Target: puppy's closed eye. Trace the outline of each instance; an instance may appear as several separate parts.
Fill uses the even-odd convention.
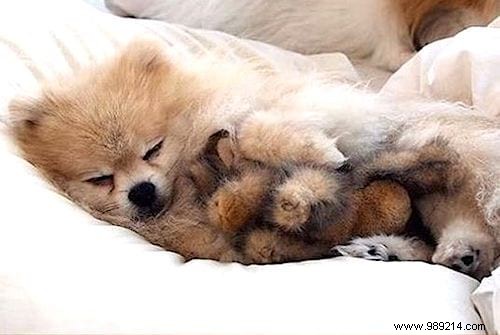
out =
[[[163,145],[163,139],[157,143],[150,149],[146,152],[144,156],[142,157],[144,161],[148,161],[153,159],[157,157]]]
[[[85,180],[85,182],[92,184],[96,186],[112,186],[114,182],[114,178],[113,175],[104,175],[100,176],[91,178]]]

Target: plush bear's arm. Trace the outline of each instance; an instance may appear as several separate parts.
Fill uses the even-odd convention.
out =
[[[256,167],[255,168],[242,171],[232,179],[222,184],[210,198],[207,203],[207,212],[210,223],[228,233],[235,233],[256,220],[261,212],[271,183],[273,179],[273,175],[270,170]]]

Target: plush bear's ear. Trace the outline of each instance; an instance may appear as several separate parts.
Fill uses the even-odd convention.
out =
[[[236,155],[234,151],[234,146],[230,138],[223,138],[218,142],[217,147],[217,149],[218,155],[220,159],[224,164],[227,167],[231,167],[235,165],[236,163]]]
[[[212,162],[216,161],[222,164],[225,170],[232,167],[236,164],[237,156],[235,150],[234,143],[230,136],[230,133],[226,130],[223,129],[211,135],[206,144],[204,151],[204,155],[212,158],[211,160]]]

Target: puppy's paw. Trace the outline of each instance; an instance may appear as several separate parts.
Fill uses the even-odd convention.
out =
[[[291,121],[286,113],[282,115],[280,111],[272,113],[268,111],[256,112],[242,123],[238,131],[237,139],[242,156],[245,158],[263,163],[270,166],[281,167],[285,163],[305,163],[330,164],[333,166],[340,166],[346,161],[346,157],[337,147],[337,139],[329,136],[320,128],[304,126],[293,117]]]
[[[311,212],[311,205],[308,198],[304,193],[304,190],[296,189],[291,185],[283,185],[285,186],[279,189],[275,198],[273,210],[272,209],[273,222],[285,231],[296,232],[301,231],[309,219]]]
[[[399,260],[404,261],[429,261],[433,250],[426,244],[422,241],[415,238],[410,238],[393,235],[377,235],[369,237],[352,239],[349,244],[336,246],[331,249],[332,256],[345,256],[356,257],[370,260],[391,261],[395,261]]]
[[[325,137],[319,139],[317,143],[311,142],[311,146],[316,148],[317,152],[318,152],[316,160],[312,160],[313,163],[317,163],[331,166],[335,168],[340,169],[345,168],[349,162],[349,160],[337,147],[337,138],[330,138],[325,136]],[[323,153],[322,155],[318,153]]]
[[[352,243],[347,245],[342,245],[336,246],[331,249],[332,256],[345,256],[352,257],[361,258],[369,260],[384,261],[395,261],[400,259],[395,255],[390,255],[387,247],[383,244],[370,244],[356,243]]]
[[[491,251],[470,241],[460,240],[456,240],[438,244],[435,252],[431,259],[435,263],[443,265],[455,270],[472,276],[478,279],[482,278],[490,273],[490,269],[493,261],[493,256]]]

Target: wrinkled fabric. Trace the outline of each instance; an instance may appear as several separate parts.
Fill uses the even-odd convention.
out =
[[[453,37],[435,42],[427,46],[416,55],[391,77],[382,89],[382,92],[403,96],[421,96],[432,99],[459,102],[476,107],[489,116],[500,117],[500,19],[496,19],[489,27],[475,27],[467,29]]]

